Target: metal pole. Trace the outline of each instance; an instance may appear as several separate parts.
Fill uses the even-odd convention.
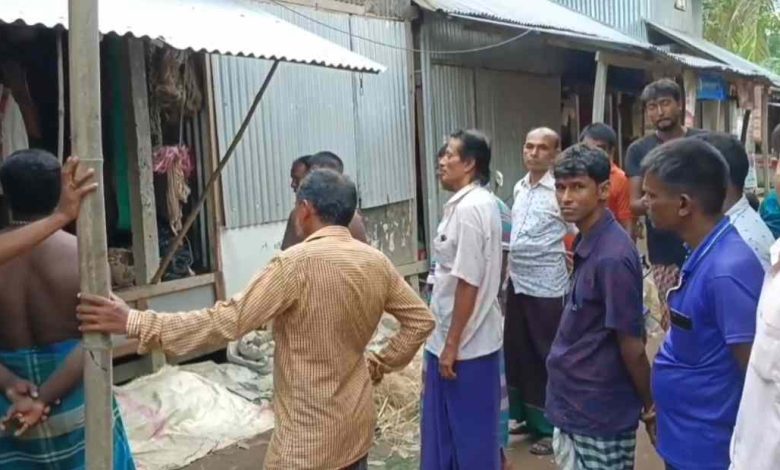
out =
[[[69,51],[70,105],[72,147],[87,168],[93,168],[99,185],[97,192],[85,200],[77,225],[81,284],[82,292],[108,296],[110,292],[110,279],[107,258],[107,242],[105,218],[101,132],[101,108],[98,17],[98,0],[69,0]],[[86,467],[90,470],[111,470],[113,458],[112,367],[111,340],[108,335],[88,334],[83,337],[84,349],[84,373],[86,440]]]
[[[266,90],[280,62],[277,59],[273,64],[262,85],[255,97],[238,131],[234,137],[225,155],[220,161],[217,167],[210,177],[199,199],[193,207],[191,212],[170,247],[168,252],[162,261],[151,281],[150,284],[155,284],[160,282],[178,247],[179,247],[203,206],[206,199],[224,168],[232,156],[238,144],[241,140],[256,110],[259,105]]]

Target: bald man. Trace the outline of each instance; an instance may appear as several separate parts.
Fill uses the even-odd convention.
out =
[[[515,185],[509,260],[509,275],[504,334],[504,348],[512,418],[519,422],[525,421],[527,429],[536,441],[530,451],[537,455],[552,455],[551,440],[553,429],[544,416],[545,392],[547,380],[546,359],[558,328],[563,309],[568,276],[564,238],[570,230],[560,214],[555,191],[555,183],[551,169],[560,150],[560,139],[556,132],[548,128],[537,128],[528,133],[523,149],[523,159],[527,174]]]

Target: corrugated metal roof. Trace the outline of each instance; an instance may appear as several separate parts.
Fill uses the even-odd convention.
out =
[[[467,16],[511,23],[547,32],[579,36],[612,44],[642,49],[649,49],[649,45],[633,38],[619,31],[601,23],[589,17],[547,0],[534,0],[525,6],[519,6],[517,0],[414,0],[418,5],[425,9],[432,11],[442,11],[450,14]]]
[[[99,9],[99,28],[102,34],[112,33],[159,40],[177,49],[277,60],[374,73],[383,71],[386,67],[276,17],[245,0],[102,0]],[[0,21],[7,23],[23,23],[29,25],[42,25],[50,28],[68,25],[68,2],[64,0],[1,0],[0,5]]]
[[[761,77],[766,79],[777,85],[780,85],[780,76],[765,68],[751,62],[723,48],[701,38],[694,37],[645,19],[645,23],[654,30],[668,37],[678,43],[711,58],[715,61],[719,61],[725,64],[735,73],[750,77]]]
[[[745,76],[757,76],[751,71],[732,66],[731,65],[687,54],[666,52],[670,57],[684,66],[698,70],[705,70],[730,73]]]

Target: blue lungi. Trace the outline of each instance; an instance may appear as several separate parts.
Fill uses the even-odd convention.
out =
[[[499,470],[501,466],[500,408],[501,396],[500,373],[500,351],[478,358],[456,362],[455,369],[457,376],[456,380],[445,380],[440,376],[438,357],[426,351],[421,430],[422,440],[421,470]]]
[[[59,406],[53,406],[49,420],[32,428],[18,438],[11,435],[10,431],[0,432],[0,469],[29,470],[85,470],[84,390],[81,385],[65,396]],[[80,342],[76,340],[71,340],[38,348],[12,351],[0,351],[0,362],[17,376],[40,386],[65,360]],[[113,433],[113,470],[134,470],[135,466],[118,407],[114,400],[113,407],[114,416]],[[0,416],[4,416],[10,404],[5,396],[0,396]]]

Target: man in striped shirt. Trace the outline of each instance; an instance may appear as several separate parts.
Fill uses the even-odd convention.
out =
[[[166,352],[181,355],[213,345],[224,344],[273,321],[273,334],[276,346],[274,376],[274,410],[277,421],[264,464],[268,470],[323,469],[365,469],[376,423],[371,381],[378,382],[385,373],[400,369],[409,363],[434,327],[433,317],[424,303],[381,252],[352,238],[347,227],[354,214],[357,202],[356,186],[346,177],[331,170],[314,170],[303,180],[296,196],[296,229],[305,240],[275,257],[241,294],[204,310],[175,314],[132,310],[121,301],[83,295],[79,313],[83,331],[123,334],[139,339],[139,354],[159,344]],[[366,348],[384,311],[392,315],[400,322],[400,330],[380,353],[367,355]]]

